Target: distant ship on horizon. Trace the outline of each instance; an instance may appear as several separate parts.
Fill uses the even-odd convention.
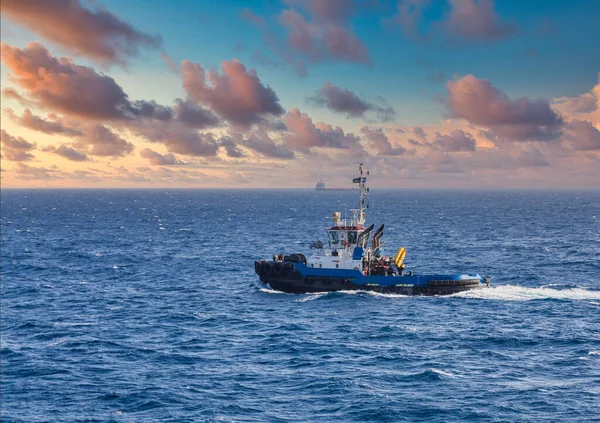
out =
[[[326,187],[326,185],[324,181],[321,180],[316,184],[315,189],[317,191],[353,191],[358,190],[355,188],[343,188],[339,187],[331,188]]]

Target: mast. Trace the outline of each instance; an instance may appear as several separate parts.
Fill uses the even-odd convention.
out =
[[[355,219],[356,223],[360,225],[364,225],[365,221],[366,214],[366,210],[369,205],[365,206],[365,199],[367,194],[369,190],[366,186],[366,178],[369,174],[369,171],[363,172],[363,164],[359,162],[359,170],[360,174],[359,178],[355,178],[352,182],[358,182],[360,191],[359,200],[359,207],[357,211],[359,213],[355,213]]]

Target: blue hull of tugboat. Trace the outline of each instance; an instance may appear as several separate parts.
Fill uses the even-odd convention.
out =
[[[447,275],[415,275],[387,276],[365,275],[359,270],[343,269],[313,268],[299,262],[288,262],[256,261],[255,270],[262,282],[270,285],[273,289],[289,293],[303,293],[351,290],[371,291],[383,293],[393,293],[407,295],[445,295],[489,286],[489,279],[483,278],[478,275],[463,275],[459,274]]]

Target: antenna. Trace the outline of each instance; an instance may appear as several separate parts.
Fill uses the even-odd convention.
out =
[[[360,191],[358,216],[357,223],[363,225],[364,225],[366,212],[365,211],[365,198],[369,189],[366,186],[366,176],[364,176],[363,167],[363,163],[359,163],[359,170],[360,174],[359,181],[359,185]],[[367,170],[366,175],[370,174]]]

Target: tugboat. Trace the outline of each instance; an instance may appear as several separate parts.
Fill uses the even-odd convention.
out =
[[[489,286],[491,282],[490,278],[484,278],[477,274],[440,274],[418,275],[405,271],[404,260],[407,252],[403,246],[399,248],[394,257],[383,255],[382,240],[384,224],[373,232],[374,224],[365,227],[366,210],[365,199],[369,190],[366,186],[368,171],[363,171],[363,165],[359,164],[359,176],[353,179],[353,183],[358,184],[360,193],[358,209],[351,209],[353,217],[349,219],[342,219],[340,211],[333,213],[333,225],[327,229],[329,243],[325,246],[321,241],[313,242],[314,253],[307,258],[304,254],[275,254],[272,260],[254,261],[255,270],[261,282],[275,290],[296,294],[349,290],[369,291],[409,295],[445,295]]]

